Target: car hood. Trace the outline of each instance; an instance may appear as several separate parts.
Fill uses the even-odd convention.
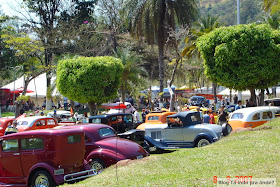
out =
[[[100,147],[103,149],[108,149],[114,151],[116,150],[116,146],[117,148],[117,153],[125,157],[125,159],[134,159],[138,156],[140,155],[147,156],[148,154],[140,145],[132,141],[125,139],[113,137],[114,138],[109,138],[101,140],[96,142],[95,145]]]

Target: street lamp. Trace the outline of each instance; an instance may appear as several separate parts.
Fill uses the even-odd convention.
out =
[[[13,70],[14,74],[13,75],[14,83],[13,88],[14,86],[13,91],[13,111],[15,114],[15,83],[16,79],[15,81],[15,75],[16,71],[14,71],[20,67],[21,66],[17,66],[13,67],[8,67]]]

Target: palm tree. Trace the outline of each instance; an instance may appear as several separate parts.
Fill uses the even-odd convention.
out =
[[[212,31],[212,30],[221,26],[220,22],[218,21],[218,17],[214,17],[210,15],[208,15],[204,18],[199,18],[201,19],[197,22],[195,24],[188,37],[186,37],[185,42],[187,46],[184,48],[181,54],[181,55],[186,57],[189,59],[194,57],[194,55],[198,55],[197,56],[200,60],[200,54],[196,46],[196,40],[201,36]],[[217,103],[216,90],[217,86],[214,82],[213,84],[213,88],[215,103]]]
[[[280,11],[280,1],[278,0],[263,0],[263,6],[264,10],[272,14],[277,13],[279,13]]]
[[[186,25],[190,25],[197,15],[197,6],[195,0],[125,0],[124,5],[122,10],[122,14],[125,19],[130,26],[130,32],[134,35],[140,39],[143,37],[145,38],[147,43],[151,45],[157,43],[158,49],[159,76],[160,87],[160,91],[163,92],[164,82],[164,49],[166,41],[168,37],[168,30],[175,30],[175,25],[178,24]]]
[[[119,48],[117,48],[117,52],[115,54],[116,57],[120,58],[124,66],[124,67],[121,78],[121,83],[120,90],[122,97],[122,102],[125,102],[125,94],[130,90],[135,87],[139,86],[144,83],[145,83],[145,78],[147,74],[144,68],[140,66],[140,58],[134,54],[132,54],[127,50],[123,50]]]

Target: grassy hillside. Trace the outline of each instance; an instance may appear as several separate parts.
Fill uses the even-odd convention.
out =
[[[96,176],[72,185],[65,184],[64,186],[76,186],[80,187],[91,186],[176,186],[216,186],[213,182],[213,175],[222,178],[240,176],[253,176],[253,178],[277,178],[278,183],[280,178],[280,118],[264,125],[269,128],[259,128],[252,131],[245,131],[232,134],[213,144],[202,148],[186,149],[181,149],[171,153],[152,155],[144,159],[133,161],[125,166],[119,166],[116,171],[115,166],[108,168],[103,172]]]

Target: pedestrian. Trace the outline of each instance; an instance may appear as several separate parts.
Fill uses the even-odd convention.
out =
[[[214,111],[209,111],[210,115],[209,116],[210,118],[209,123],[211,124],[215,124]]]
[[[246,103],[246,107],[255,107],[255,105],[252,99],[249,99],[249,102]]]
[[[58,115],[57,114],[56,110],[54,110],[53,118],[58,122],[60,122],[60,119]]]
[[[209,111],[207,110],[208,111],[204,111],[203,119],[203,123],[209,123],[210,121]]]
[[[137,110],[134,110],[133,113],[133,118],[135,123],[141,122],[140,121],[140,115]]]
[[[236,94],[235,95],[233,98],[233,99],[235,106],[238,102],[238,98]]]
[[[44,116],[44,111],[43,111],[39,114],[42,116]]]
[[[200,112],[200,107],[198,107],[197,106],[196,111],[200,113],[200,118],[202,122],[203,120],[203,115],[201,110]]]
[[[235,110],[241,109],[242,107],[242,101],[240,99],[237,103],[236,107],[235,105]]]
[[[17,122],[15,119],[12,123],[12,125],[8,126],[5,130],[4,136],[5,135],[12,134],[13,133],[17,133],[18,131],[17,126]]]
[[[142,113],[141,113],[143,124],[145,122],[146,114],[145,109],[142,109]]]
[[[228,115],[226,111],[224,111],[225,107],[226,106],[222,106],[220,109],[218,117],[219,117],[219,125],[221,125],[225,123],[227,123],[227,119]]]
[[[65,111],[68,110],[68,98],[66,97],[63,98],[64,104],[64,109]]]

